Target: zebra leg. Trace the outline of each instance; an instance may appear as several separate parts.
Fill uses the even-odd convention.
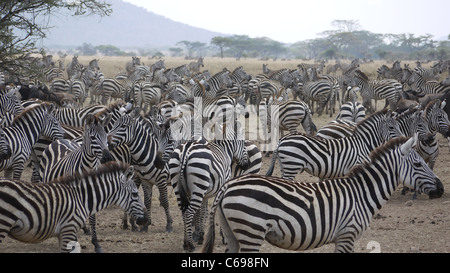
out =
[[[146,208],[148,212],[148,220],[146,224],[140,229],[140,232],[146,232],[148,231],[148,227],[152,224],[151,215],[151,210],[152,194],[152,190],[153,184],[147,181],[146,181],[142,183],[142,187],[144,195],[144,203]]]
[[[159,198],[160,202],[160,205],[164,208],[166,217],[166,232],[168,232],[169,233],[173,231],[173,225],[172,227],[173,220],[170,213],[169,206],[168,194],[167,185],[167,181],[169,176],[168,172],[162,172],[160,176],[158,176],[157,180],[157,184],[156,184],[158,188],[160,196]]]
[[[185,251],[192,252],[195,250],[194,242],[193,237],[192,225],[194,218],[195,215],[198,210],[198,207],[193,207],[191,203],[183,214],[184,230],[184,241],[183,248]]]
[[[206,219],[208,212],[208,201],[206,198],[202,204],[200,210],[198,210],[194,218],[195,224],[195,230],[193,234],[193,240],[197,242],[198,246],[203,244],[204,236],[204,228]]]
[[[78,253],[81,251],[81,247],[79,247],[79,246],[76,234],[77,232],[74,226],[73,225],[69,225],[68,227],[62,229],[58,237],[59,248],[61,253],[62,252]]]
[[[95,214],[89,217],[89,221],[91,229],[91,243],[94,245],[96,254],[97,253],[103,253],[103,250],[101,246],[99,245],[96,232],[96,219]]]

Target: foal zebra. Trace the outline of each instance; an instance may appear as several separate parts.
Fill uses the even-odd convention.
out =
[[[27,243],[36,243],[41,242],[51,237],[58,237],[60,252],[81,251],[77,248],[73,249],[73,243],[77,241],[77,232],[84,224],[88,217],[112,205],[117,205],[128,212],[131,216],[136,217],[138,225],[146,222],[147,214],[140,198],[138,190],[132,179],[134,174],[133,168],[121,163],[109,162],[96,170],[70,176],[63,177],[50,183],[41,183],[35,184],[1,178],[0,183],[0,244],[8,234],[13,239]]]
[[[443,184],[435,174],[424,163],[423,159],[412,149],[416,138],[408,139],[402,137],[392,140],[371,153],[369,162],[356,166],[347,177],[313,183],[295,182],[278,178],[258,175],[246,175],[228,181],[217,194],[211,210],[203,252],[212,252],[214,247],[215,229],[214,217],[218,215],[227,246],[226,252],[258,252],[264,240],[275,246],[285,249],[298,251],[316,248],[331,243],[335,243],[335,252],[353,252],[356,241],[368,227],[372,218],[390,198],[400,183],[407,185],[429,195],[430,198],[439,198],[444,192]]]
[[[360,163],[367,158],[371,151],[385,142],[395,137],[401,136],[396,121],[391,117],[391,113],[387,111],[380,111],[367,118],[358,124],[352,136],[344,138],[328,140],[309,136],[301,134],[291,134],[279,139],[278,146],[273,153],[272,161],[266,175],[272,175],[277,156],[283,178],[289,179],[293,179],[297,173],[305,170],[310,174],[318,177],[322,179],[340,177],[347,174],[355,164]]]
[[[243,169],[247,169],[249,162],[248,155],[244,139],[239,129],[236,131],[233,125],[225,128],[223,139],[208,143],[203,139],[200,141],[191,141],[177,147],[170,158],[169,163],[170,180],[175,193],[177,197],[177,201],[182,213],[184,228],[184,240],[183,249],[190,251],[195,250],[192,228],[194,217],[198,219],[196,228],[199,232],[199,238],[198,243],[202,244],[204,229],[204,214],[207,210],[208,199],[215,195],[218,190],[225,182],[231,178],[231,166],[234,158]]]

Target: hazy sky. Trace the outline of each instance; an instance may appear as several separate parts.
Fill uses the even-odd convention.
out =
[[[333,29],[331,22],[336,19],[341,20],[358,20],[362,29],[375,33],[413,33],[417,35],[423,35],[427,33],[434,35],[434,39],[446,38],[450,33],[450,0],[318,0],[314,1],[286,0],[222,0],[218,1],[212,0],[124,0],[176,21],[202,28],[227,34],[246,34],[252,37],[267,37],[281,42],[290,43],[307,39],[318,38],[317,33]]]

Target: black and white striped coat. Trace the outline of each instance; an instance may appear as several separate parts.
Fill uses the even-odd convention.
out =
[[[415,139],[398,138],[391,141],[371,154],[370,161],[355,167],[347,177],[313,183],[294,182],[278,178],[258,175],[246,175],[228,181],[219,191],[212,205],[203,252],[212,252],[214,247],[215,229],[214,217],[218,215],[227,246],[226,252],[258,252],[264,241],[281,248],[296,251],[311,249],[330,243],[335,243],[335,252],[353,252],[356,241],[369,226],[371,219],[389,199],[401,183],[425,193],[434,198],[441,197],[444,191],[442,182],[427,166],[423,167],[423,159],[412,149]]]
[[[80,248],[75,247],[77,240],[77,231],[82,227],[89,216],[112,205],[118,205],[134,217],[136,217],[139,224],[146,222],[147,215],[143,208],[143,204],[139,196],[138,190],[132,179],[134,174],[133,167],[128,167],[128,165],[110,162],[94,171],[88,172],[82,175],[67,176],[51,183],[28,183],[16,180],[11,180],[4,178],[0,178],[0,243],[8,236],[25,243],[38,243],[53,237],[58,238],[60,252],[79,252]]]
[[[54,105],[50,103],[40,103],[28,108],[15,118],[11,126],[4,128],[5,138],[11,150],[11,156],[7,159],[0,161],[0,170],[4,170],[4,176],[9,178],[20,179],[25,166],[25,162],[29,159],[32,152],[33,147],[38,140],[40,136],[44,136],[53,140],[62,139],[64,136],[64,132],[58,120],[53,115]]]
[[[272,175],[277,157],[279,158],[279,164],[283,178],[293,179],[297,173],[305,171],[322,179],[340,177],[348,174],[355,164],[360,163],[367,158],[371,151],[385,142],[395,137],[401,136],[397,125],[390,112],[385,111],[381,111],[372,115],[359,123],[352,136],[346,138],[327,140],[300,134],[291,134],[279,139],[278,146],[273,153],[273,158],[266,175]]]

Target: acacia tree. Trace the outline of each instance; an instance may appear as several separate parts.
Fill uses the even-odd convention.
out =
[[[40,59],[32,57],[32,53],[40,53],[36,47],[37,43],[50,31],[52,26],[49,23],[51,17],[55,15],[90,16],[90,15],[107,16],[112,12],[111,5],[104,1],[94,0],[68,0],[64,1],[56,0],[36,0],[30,1],[12,0],[0,1],[0,71],[8,73],[12,77],[23,75],[35,76],[35,72],[42,66]]]

